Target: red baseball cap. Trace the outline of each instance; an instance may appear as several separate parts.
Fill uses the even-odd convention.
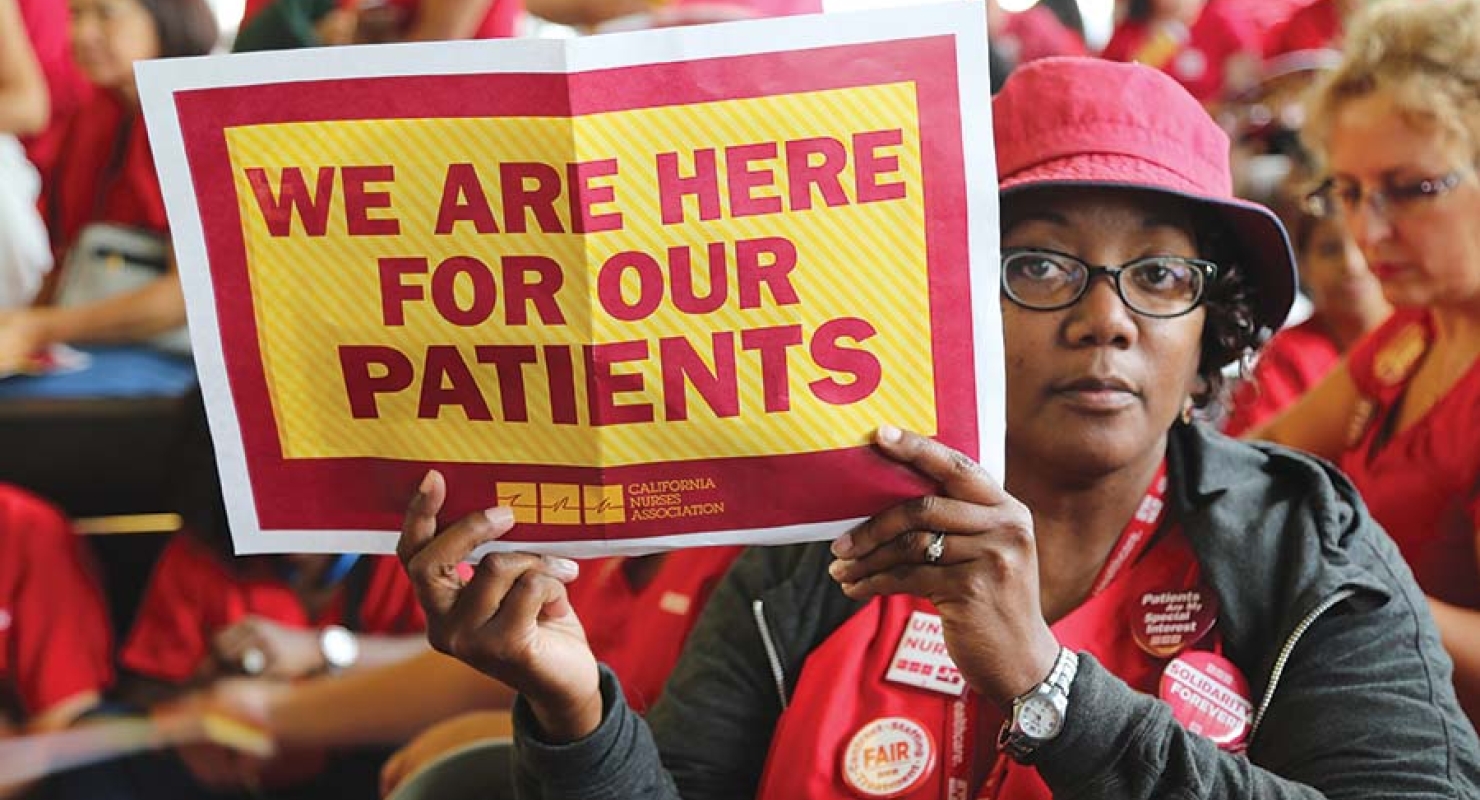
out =
[[[1265,207],[1233,196],[1228,137],[1197,101],[1171,77],[1152,67],[1090,58],[1046,58],[1016,68],[992,103],[1001,198],[1005,206],[1016,193],[1039,187],[1066,186],[1127,188],[1163,193],[1196,202],[1223,220],[1241,252],[1241,264],[1250,282],[1257,324],[1271,333],[1279,329],[1288,315],[1296,290],[1294,259],[1285,229],[1276,215]]]

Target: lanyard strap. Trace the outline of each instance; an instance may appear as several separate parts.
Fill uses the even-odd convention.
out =
[[[1098,595],[1130,566],[1136,563],[1150,546],[1166,515],[1167,463],[1164,457],[1132,516],[1123,529],[1115,546],[1092,586],[1090,596]],[[949,744],[947,798],[966,797],[977,779],[975,774],[978,701],[969,688],[952,701],[948,716]],[[975,795],[980,798],[992,798],[1006,776],[1009,764],[1006,756],[999,754],[991,770]]]

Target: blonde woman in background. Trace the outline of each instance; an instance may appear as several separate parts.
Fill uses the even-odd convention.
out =
[[[1371,7],[1353,23],[1343,61],[1316,90],[1305,135],[1326,160],[1329,178],[1310,199],[1314,210],[1341,213],[1396,313],[1350,351],[1345,362],[1288,412],[1252,436],[1289,444],[1339,462],[1359,487],[1373,515],[1393,535],[1428,596],[1444,642],[1455,662],[1455,682],[1472,720],[1480,717],[1480,414],[1480,184],[1475,168],[1480,150],[1480,0],[1435,0],[1423,3],[1385,2]]]

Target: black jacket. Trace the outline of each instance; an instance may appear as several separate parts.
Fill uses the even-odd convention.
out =
[[[1257,714],[1246,757],[1229,754],[1179,726],[1164,703],[1131,689],[1090,657],[1082,655],[1064,733],[1035,753],[1034,762],[1056,798],[1480,798],[1480,746],[1452,691],[1451,666],[1419,589],[1393,543],[1375,523],[1346,479],[1322,462],[1281,448],[1240,443],[1199,427],[1177,426],[1169,439],[1170,500],[1219,603],[1224,652],[1248,676]],[[708,604],[659,703],[645,721],[626,706],[611,674],[603,672],[606,717],[590,738],[554,747],[537,741],[527,707],[516,706],[516,764],[521,798],[684,798],[688,800],[753,797],[761,776],[773,728],[807,655],[860,606],[844,597],[825,571],[832,558],[825,544],[747,550]]]

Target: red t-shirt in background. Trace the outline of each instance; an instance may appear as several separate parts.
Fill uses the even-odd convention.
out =
[[[1398,545],[1423,590],[1437,599],[1467,608],[1480,609],[1480,570],[1477,566],[1475,540],[1480,527],[1480,358],[1475,362],[1423,416],[1403,431],[1389,432],[1400,400],[1433,341],[1433,319],[1425,309],[1402,309],[1353,347],[1347,358],[1348,370],[1363,399],[1350,423],[1347,450],[1339,463],[1360,491],[1374,518],[1382,524]]]
[[[1225,87],[1225,66],[1230,57],[1240,53],[1260,54],[1261,40],[1258,28],[1237,8],[1237,3],[1212,0],[1182,38],[1173,37],[1161,28],[1155,29],[1143,22],[1123,22],[1116,30],[1102,52],[1103,58],[1125,62],[1138,62],[1161,69],[1182,84],[1194,97],[1203,102],[1218,100]]]
[[[166,546],[147,586],[134,626],[120,655],[120,665],[133,672],[159,680],[179,682],[189,678],[209,655],[213,634],[252,614],[298,629],[345,623],[343,586],[318,617],[311,617],[287,582],[273,574],[267,561],[240,559],[232,570],[204,545],[187,534],[179,534]],[[398,560],[388,556],[363,556],[356,569],[371,568],[359,614],[358,632],[375,635],[408,635],[423,632],[426,622]]]
[[[46,178],[41,206],[55,244],[62,248],[68,247],[85,225],[94,222],[109,222],[163,233],[167,231],[167,217],[148,139],[139,111],[126,109],[112,94],[100,92],[72,117],[63,134],[60,158]]]
[[[634,592],[622,568],[625,558],[610,558],[582,563],[582,577],[571,585],[569,596],[595,655],[617,675],[630,706],[642,712],[655,703],[682,650],[684,643],[711,593],[743,547],[711,547],[675,551],[667,554],[653,579],[639,592]]]
[[[1264,50],[1265,56],[1270,58],[1293,52],[1320,49],[1339,49],[1343,32],[1343,24],[1334,0],[1317,0],[1297,10],[1291,17],[1273,29],[1267,37]]]
[[[1318,317],[1313,317],[1300,325],[1280,331],[1263,348],[1250,379],[1236,387],[1232,397],[1232,411],[1224,426],[1225,434],[1236,437],[1272,418],[1306,393],[1339,363],[1342,354]]]
[[[10,711],[28,718],[81,693],[104,690],[112,681],[112,638],[106,606],[83,548],[64,516],[42,501],[14,487],[0,486],[0,714]]]

